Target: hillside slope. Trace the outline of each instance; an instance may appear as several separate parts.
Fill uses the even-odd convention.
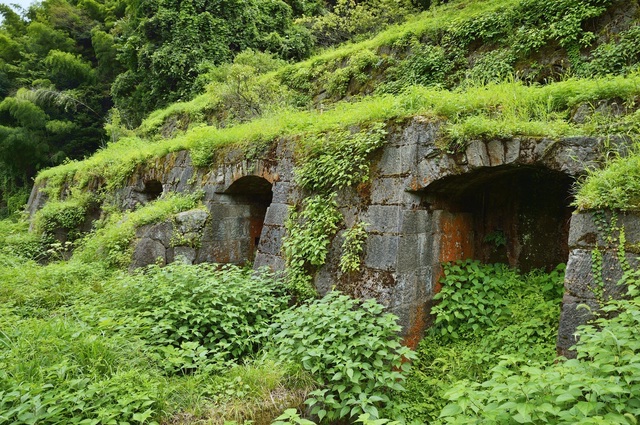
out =
[[[237,55],[233,63],[211,67],[205,93],[152,113],[133,131],[115,120],[105,127],[111,141],[94,155],[39,172],[27,215],[0,221],[0,423],[71,423],[256,424],[361,423],[371,425],[469,423],[635,423],[640,411],[637,274],[635,259],[640,190],[637,142],[640,135],[640,9],[636,1],[596,0],[458,0],[435,5],[367,39],[330,48],[302,62],[289,63],[250,49]],[[562,302],[569,306],[574,283],[594,308],[605,308],[595,325],[578,328],[581,338],[572,360],[555,358]],[[588,235],[569,247],[571,211],[579,210]],[[256,251],[282,260],[271,265],[279,274],[251,270]],[[577,247],[585,261],[580,267],[557,265],[558,255]],[[514,270],[541,257],[543,269]],[[538,256],[524,243],[546,242]],[[607,295],[609,290],[627,298],[618,302]],[[145,250],[145,263],[134,255]]]

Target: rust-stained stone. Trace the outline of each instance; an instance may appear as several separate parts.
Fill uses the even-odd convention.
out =
[[[585,217],[575,218],[568,232],[570,192],[563,185],[584,172],[585,167],[598,162],[600,139],[593,137],[576,137],[557,140],[528,138],[472,141],[463,151],[453,154],[444,153],[439,139],[442,122],[426,117],[417,117],[388,125],[387,146],[373,155],[369,181],[339,193],[337,201],[345,218],[341,232],[359,220],[369,223],[361,272],[343,274],[338,267],[343,237],[332,238],[326,265],[315,271],[315,281],[322,293],[333,287],[362,298],[374,297],[400,317],[406,344],[415,347],[430,319],[429,310],[442,273],[441,262],[470,258],[503,261],[517,267],[538,262],[544,266],[564,256],[560,261],[570,259],[567,274],[567,294],[560,327],[562,335],[561,351],[566,352],[571,331],[585,319],[573,313],[578,302],[592,300],[589,289],[577,280],[588,275],[588,259],[577,250],[568,256],[569,247],[588,250],[601,238]],[[135,266],[172,260],[182,254],[192,262],[227,262],[243,264],[254,259],[254,266],[283,270],[285,263],[281,248],[289,205],[296,205],[306,194],[295,182],[295,136],[274,142],[262,158],[248,161],[238,149],[221,152],[215,164],[209,168],[195,169],[187,151],[172,153],[138,166],[123,187],[113,192],[109,202],[126,211],[150,201],[144,190],[144,183],[154,180],[160,183],[164,193],[202,191],[207,213],[187,234],[200,233],[200,245],[171,246],[175,221],[138,229]],[[27,209],[32,216],[46,201],[43,182],[33,189]],[[505,251],[489,250],[485,237],[496,229],[505,233]],[[634,216],[620,218],[629,229],[628,242],[640,238],[640,220]],[[533,191],[539,175],[541,188],[555,187],[555,197],[546,199],[544,191]],[[620,273],[612,264],[605,272],[613,280]],[[519,179],[535,185],[524,188],[508,184]],[[70,193],[69,184],[64,184],[62,193]],[[552,254],[537,255],[533,250]],[[533,231],[540,230],[537,240]]]

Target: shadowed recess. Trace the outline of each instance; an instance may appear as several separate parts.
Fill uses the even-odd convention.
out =
[[[444,178],[431,184],[425,191],[425,201],[435,210],[444,210],[454,215],[464,216],[470,225],[469,239],[473,241],[473,257],[487,263],[505,263],[525,271],[537,268],[550,270],[559,263],[567,261],[569,221],[572,211],[570,205],[572,200],[571,191],[573,179],[566,174],[541,167],[502,166],[481,169],[472,173]]]

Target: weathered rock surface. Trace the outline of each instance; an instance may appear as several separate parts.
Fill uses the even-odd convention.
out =
[[[640,216],[634,213],[592,212],[584,212],[572,215],[568,241],[570,250],[565,277],[565,289],[557,343],[558,353],[567,357],[572,357],[576,354],[569,349],[577,342],[575,335],[578,326],[586,323],[606,300],[622,298],[626,293],[626,286],[620,284],[624,267],[637,268],[639,264],[637,256],[637,247],[640,242]],[[620,231],[624,233],[625,244],[620,244]]]
[[[340,232],[333,240],[326,264],[318,270],[314,279],[319,292],[324,293],[334,287],[355,296],[376,298],[400,318],[407,344],[416,345],[429,321],[429,307],[442,273],[441,262],[470,258],[504,262],[516,267],[552,267],[569,259],[559,346],[564,353],[570,345],[575,327],[587,317],[577,306],[582,303],[595,306],[586,253],[601,236],[591,222],[582,215],[574,215],[570,231],[568,223],[571,214],[569,188],[574,178],[598,160],[600,142],[594,137],[572,137],[559,140],[523,138],[471,142],[464,151],[453,154],[443,153],[436,143],[441,123],[418,117],[391,129],[385,146],[373,156],[370,183],[341,191],[337,199],[345,219],[343,230],[359,220],[369,223],[361,271],[344,274],[339,269],[342,239]],[[294,180],[295,159],[290,141],[281,139],[266,159],[247,160],[238,152],[231,152],[221,164],[205,170],[193,167],[188,152],[172,153],[137,168],[125,186],[113,194],[121,210],[132,209],[166,193],[202,191],[206,210],[194,210],[179,214],[169,222],[150,225],[139,228],[132,267],[171,262],[180,257],[186,262],[253,263],[254,267],[284,268],[282,245],[289,208],[305,196]],[[32,213],[47,202],[39,186],[33,190],[29,208]],[[629,218],[629,234],[640,235],[640,224]],[[619,274],[612,263],[612,280]],[[618,294],[611,285],[606,291]]]

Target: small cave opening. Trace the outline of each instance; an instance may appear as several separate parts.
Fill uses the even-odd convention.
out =
[[[249,252],[247,256],[247,260],[252,261],[255,257],[256,252],[259,245],[267,210],[271,204],[273,196],[272,183],[260,176],[244,176],[233,182],[224,193],[233,197],[235,203],[239,205],[246,205],[248,208],[248,236],[247,243],[249,247]]]
[[[150,202],[157,199],[162,195],[163,191],[163,186],[160,181],[153,179],[155,180],[149,180],[144,182],[144,187],[141,193],[144,195],[146,202]]]
[[[460,252],[459,247],[446,247],[451,244],[464,245],[464,258],[472,258],[487,263],[505,263],[524,272],[534,269],[544,269],[549,271],[558,264],[567,261],[569,223],[572,211],[571,202],[571,190],[573,179],[564,173],[541,167],[527,166],[505,166],[481,169],[469,174],[447,177],[433,183],[427,190],[424,198],[433,210],[441,210],[446,213],[446,224],[456,223],[457,240],[449,235],[445,225],[440,225],[444,241],[440,246],[444,250]],[[448,261],[460,258],[448,258],[441,253],[440,257]]]

